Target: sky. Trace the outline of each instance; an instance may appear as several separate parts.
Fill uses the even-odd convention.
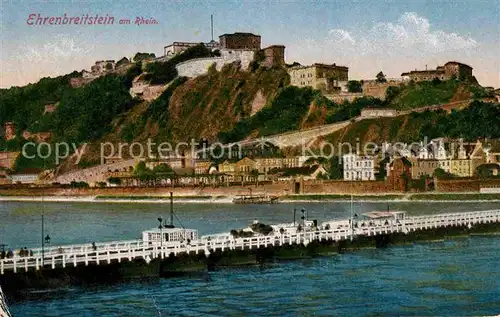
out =
[[[473,73],[483,86],[500,87],[500,0],[452,1],[398,0],[390,1],[357,1],[353,2],[324,0],[312,1],[200,1],[153,1],[126,0],[116,1],[11,1],[0,0],[0,87],[20,86],[37,81],[42,77],[63,75],[76,70],[89,69],[96,60],[130,58],[137,52],[152,52],[159,56],[163,55],[163,47],[174,41],[207,41],[211,40],[210,15],[214,14],[214,35],[237,32],[251,32],[261,35],[263,47],[279,43],[286,46],[285,57],[287,63],[298,62],[304,65],[318,62],[349,66],[349,79],[373,79],[380,70],[391,78],[398,78],[403,72],[416,69],[433,69],[451,60],[464,63],[473,67]],[[39,14],[43,17],[95,15],[115,17],[114,25],[27,25],[30,14]],[[138,25],[134,24],[137,17],[156,20],[158,24]],[[119,19],[131,19],[131,25],[119,25]]]

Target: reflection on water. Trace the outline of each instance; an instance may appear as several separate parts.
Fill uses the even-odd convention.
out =
[[[255,267],[220,269],[203,276],[188,278],[162,279],[140,283],[126,283],[88,288],[72,288],[33,294],[31,300],[11,304],[13,316],[247,316],[301,316],[322,315],[326,316],[393,315],[434,315],[445,316],[468,315],[495,315],[500,311],[500,236],[463,238],[448,241],[382,249],[369,249],[326,257]],[[44,205],[46,229],[55,245],[60,244],[137,238],[142,230],[156,225],[156,217],[168,214],[168,205],[136,204],[51,203]],[[349,205],[340,203],[312,204],[248,205],[176,205],[177,214],[184,226],[197,228],[203,234],[224,231],[245,226],[255,218],[267,223],[292,221],[294,207],[308,209],[310,217],[322,220],[347,217]],[[16,247],[23,246],[36,247],[40,238],[40,225],[41,205],[37,203],[1,203],[0,242]],[[406,210],[410,214],[480,210],[499,208],[495,203],[462,204],[401,203],[391,204],[390,209]],[[357,204],[357,213],[387,208],[385,203],[373,204]]]

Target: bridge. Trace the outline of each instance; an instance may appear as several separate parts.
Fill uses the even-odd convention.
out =
[[[204,236],[192,241],[150,242],[139,240],[120,241],[90,244],[81,244],[35,249],[29,255],[21,256],[16,251],[12,257],[0,259],[0,274],[10,271],[14,273],[38,270],[42,267],[52,269],[91,264],[102,265],[119,262],[126,260],[141,259],[148,263],[154,259],[183,254],[203,254],[208,257],[212,252],[230,250],[246,250],[269,247],[296,244],[302,244],[306,246],[310,243],[316,241],[333,241],[352,240],[357,237],[366,236],[377,236],[398,233],[405,234],[421,230],[450,227],[471,227],[478,224],[500,223],[500,209],[473,212],[440,214],[410,217],[400,219],[362,220],[355,218],[348,222],[336,220],[324,222],[318,227],[305,227],[300,230],[295,225],[293,228],[284,226],[282,231],[279,224],[273,226],[274,230],[269,235],[257,234],[251,237],[242,237],[236,238],[228,233]]]

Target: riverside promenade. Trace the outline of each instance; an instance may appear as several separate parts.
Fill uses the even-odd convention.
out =
[[[192,240],[183,238],[182,233],[190,229],[163,229],[164,233],[171,231],[179,236],[178,241],[152,241],[145,238],[145,231],[141,240],[116,241],[90,244],[81,244],[33,249],[28,255],[20,256],[17,251],[10,257],[0,259],[0,274],[18,274],[32,271],[45,270],[94,265],[95,266],[104,266],[124,261],[141,260],[147,264],[156,259],[162,259],[184,255],[203,254],[208,257],[213,253],[218,251],[262,249],[290,245],[301,245],[306,246],[313,242],[332,241],[336,242],[353,240],[364,237],[375,237],[396,234],[405,235],[426,230],[457,227],[470,229],[480,225],[496,224],[500,223],[500,209],[460,213],[452,213],[410,217],[405,217],[404,213],[395,213],[395,216],[367,218],[353,217],[351,219],[326,221],[318,225],[309,225],[305,222],[290,224],[272,225],[273,229],[268,235],[256,233],[248,237],[235,237],[230,233],[226,233],[203,236]]]

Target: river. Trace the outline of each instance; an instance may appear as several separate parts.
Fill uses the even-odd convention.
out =
[[[393,247],[385,249],[369,249],[307,260],[300,260],[258,267],[222,269],[198,276],[85,288],[73,288],[34,294],[30,300],[10,304],[13,316],[278,316],[399,315],[494,315],[500,313],[500,236],[462,238],[440,242]],[[142,230],[156,226],[158,217],[168,218],[169,204],[148,204],[0,202],[0,243],[8,244],[7,248],[38,247],[41,239],[41,215],[43,211],[45,222],[45,233],[50,235],[52,245],[108,241],[139,238]],[[307,209],[310,219],[324,220],[346,218],[350,213],[349,203],[298,203],[270,205],[195,204],[175,204],[176,224],[198,229],[201,234],[216,233],[246,226],[256,218],[265,223],[292,222],[294,207],[299,219],[301,207]],[[494,209],[500,208],[499,203],[435,203],[409,202],[405,203],[391,203],[390,210],[405,210],[409,215]],[[354,212],[359,214],[367,211],[387,209],[387,203],[354,203]]]

